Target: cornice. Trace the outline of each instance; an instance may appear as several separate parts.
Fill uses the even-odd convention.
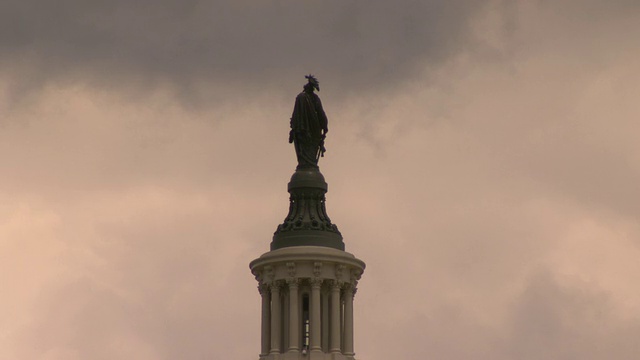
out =
[[[335,263],[341,263],[354,268],[365,269],[366,265],[362,260],[356,258],[353,254],[343,251],[326,247],[314,246],[297,246],[278,249],[265,253],[260,257],[252,261],[249,266],[253,270],[269,264],[292,262],[312,262]]]

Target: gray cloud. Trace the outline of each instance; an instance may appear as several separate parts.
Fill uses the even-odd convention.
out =
[[[421,71],[425,62],[435,66],[470,41],[468,21],[483,6],[484,2],[464,0],[446,1],[333,1],[311,2],[289,1],[92,1],[66,0],[54,3],[34,1],[4,1],[0,8],[0,61],[6,72],[14,74],[13,84],[18,96],[52,81],[64,83],[82,81],[101,86],[131,85],[149,89],[167,82],[190,95],[183,100],[193,100],[203,83],[211,87],[244,86],[277,89],[294,79],[300,82],[303,74],[316,71],[322,80],[329,78],[336,88],[348,92],[351,87],[388,87],[395,82],[403,81]]]

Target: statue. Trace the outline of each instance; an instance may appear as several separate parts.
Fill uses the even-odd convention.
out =
[[[289,136],[289,143],[294,143],[298,164],[297,169],[308,168],[318,168],[318,161],[320,157],[324,156],[325,149],[324,144],[324,140],[328,131],[328,121],[324,111],[319,97],[314,93],[314,89],[319,91],[319,81],[312,75],[306,75],[308,83],[304,85],[303,90],[296,98],[293,112],[290,123],[291,129]]]
[[[327,125],[328,121],[319,98],[313,91],[319,89],[318,79],[311,75],[306,75],[308,82],[304,86],[304,90],[296,97],[295,104],[290,124],[291,128],[289,138],[289,142],[294,144],[298,162],[296,169],[287,186],[289,194],[289,211],[283,223],[279,225],[274,233],[271,250],[294,246],[324,246],[344,251],[344,244],[342,236],[336,225],[332,223],[327,213],[325,204],[326,200],[325,196],[328,186],[318,166],[318,161],[325,151],[324,142],[328,129]]]

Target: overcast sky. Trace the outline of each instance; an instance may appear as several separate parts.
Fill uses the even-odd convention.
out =
[[[368,263],[356,297],[355,349],[359,360],[414,359],[463,360],[637,360],[640,356],[640,52],[640,3],[636,0],[490,1],[468,0],[239,0],[231,1],[155,0],[2,0],[0,10],[0,359],[93,360],[258,359],[260,298],[247,263],[268,250],[273,232],[288,212],[286,185],[296,165],[293,147],[287,143],[289,117],[308,72],[317,75],[329,124],[326,155],[319,164],[329,184],[327,211],[344,236],[347,250]]]

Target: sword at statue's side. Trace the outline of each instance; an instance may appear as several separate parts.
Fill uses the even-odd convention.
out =
[[[320,157],[323,157],[325,152],[326,152],[326,147],[325,149],[324,143],[326,136],[326,134],[324,134],[323,133],[322,138],[319,143],[318,150],[316,156],[316,161],[318,161]]]

